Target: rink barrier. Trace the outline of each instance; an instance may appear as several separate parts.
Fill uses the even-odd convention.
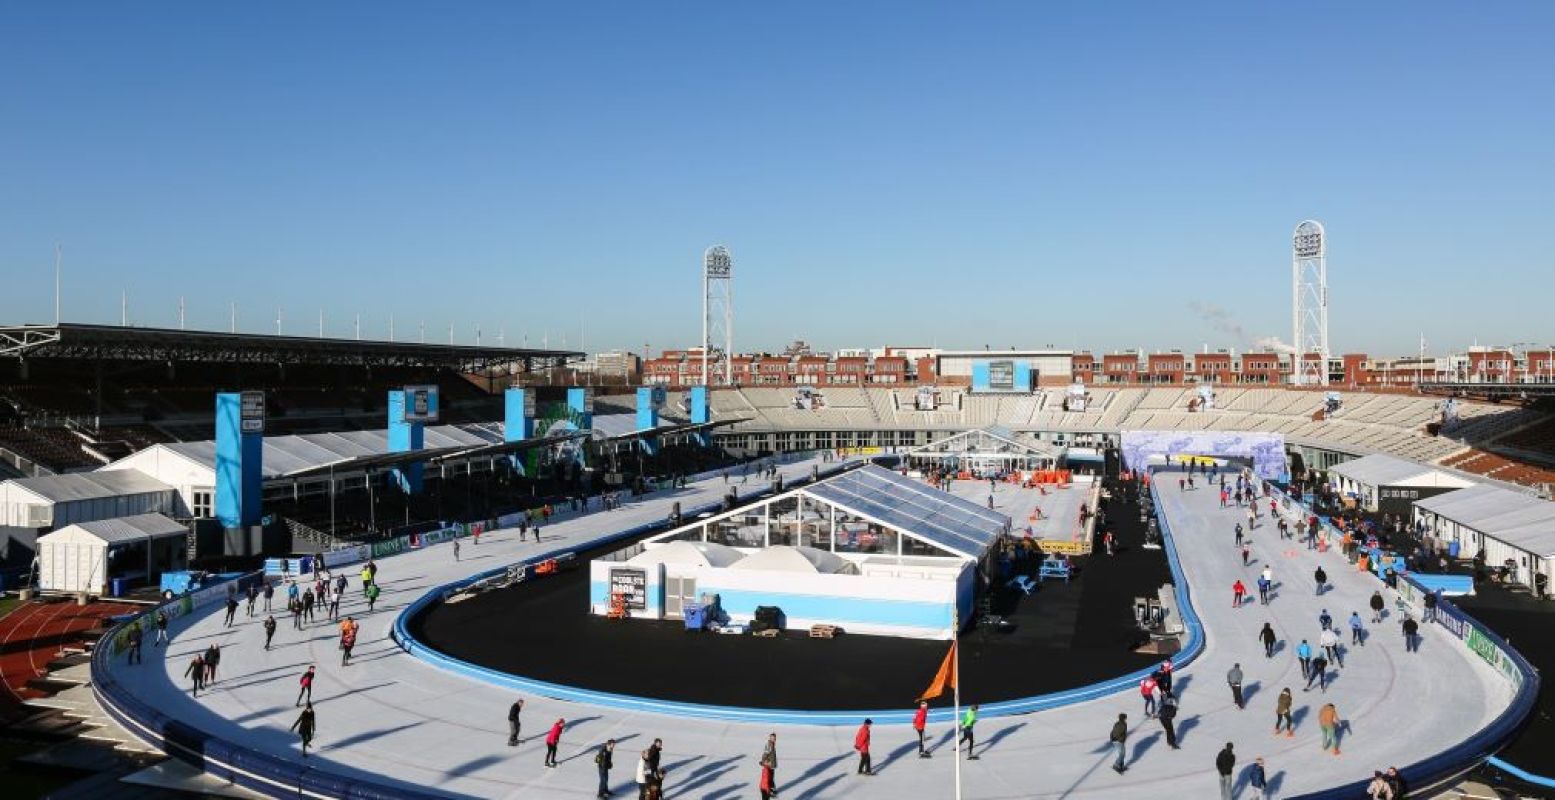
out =
[[[504,567],[437,587],[410,604],[396,620],[391,634],[404,651],[439,668],[510,690],[555,699],[629,711],[738,722],[784,725],[855,725],[862,715],[882,724],[910,724],[914,718],[915,708],[826,711],[751,708],[670,701],[577,688],[515,675],[454,658],[420,642],[409,633],[409,621],[447,597],[472,585],[505,573]],[[1002,702],[981,704],[979,714],[983,717],[1010,716],[1078,704],[1132,690],[1153,671],[1153,667],[1078,688]],[[1174,584],[1175,597],[1186,635],[1181,651],[1171,657],[1176,668],[1186,667],[1204,651],[1205,639],[1202,623],[1192,604],[1191,591],[1185,582],[1170,527],[1156,502],[1156,514]],[[953,708],[930,709],[929,720],[938,723],[953,722]],[[563,553],[559,551],[531,558],[520,565],[526,567]],[[611,538],[626,538],[643,532],[635,528]]]
[[[1446,789],[1463,776],[1486,762],[1531,783],[1555,787],[1555,780],[1525,772],[1493,756],[1514,738],[1537,705],[1541,678],[1537,669],[1502,637],[1444,597],[1439,599],[1435,622],[1489,664],[1513,689],[1513,699],[1499,716],[1463,741],[1429,757],[1398,769],[1414,797]],[[1292,800],[1345,800],[1365,796],[1369,778],[1346,785],[1299,796]],[[1417,613],[1423,608],[1424,588],[1407,574],[1398,576],[1401,583],[1398,593]],[[1273,495],[1310,516],[1314,514],[1309,505],[1291,499],[1281,489],[1271,486]],[[1321,524],[1335,537],[1341,535],[1325,516],[1318,514]],[[1382,578],[1368,571],[1373,580],[1382,585]]]
[[[449,796],[392,781],[375,781],[331,773],[327,765],[315,767],[222,739],[166,714],[115,680],[112,659],[126,651],[129,626],[142,621],[142,631],[155,632],[154,619],[158,610],[168,613],[171,628],[176,619],[225,601],[227,586],[236,585],[240,591],[266,579],[263,569],[237,579],[180,596],[119,622],[105,634],[91,656],[92,690],[95,698],[107,715],[137,738],[215,777],[271,797],[328,800],[428,800]],[[587,548],[644,533],[660,525],[656,522],[638,526],[581,546]],[[688,516],[717,510],[721,503],[714,502],[682,512]],[[465,584],[507,573],[506,566],[458,583]],[[570,552],[571,548],[520,563],[527,565]],[[855,464],[843,462],[821,471],[824,476]],[[382,556],[392,555],[407,548],[403,546]],[[396,630],[406,618],[402,615],[396,623]]]

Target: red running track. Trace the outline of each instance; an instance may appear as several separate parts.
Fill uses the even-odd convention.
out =
[[[39,691],[27,686],[28,681],[46,674],[48,665],[65,645],[78,641],[82,632],[98,626],[107,617],[132,611],[136,606],[121,603],[95,602],[85,606],[78,606],[72,601],[43,603],[34,601],[20,605],[0,619],[0,709],[0,720],[8,719],[19,713],[22,701],[42,695]]]

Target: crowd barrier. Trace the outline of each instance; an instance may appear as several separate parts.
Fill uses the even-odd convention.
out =
[[[1444,597],[1438,599],[1435,622],[1490,665],[1513,690],[1513,698],[1506,709],[1489,724],[1458,744],[1428,758],[1398,769],[1414,795],[1444,788],[1488,760],[1504,770],[1510,766],[1492,756],[1514,737],[1537,704],[1540,676],[1536,668],[1501,637]],[[1397,594],[1417,618],[1423,616],[1424,598],[1428,590],[1410,575],[1400,575]],[[1301,796],[1295,800],[1343,800],[1365,796],[1366,779],[1348,785]],[[1309,516],[1313,513],[1307,505],[1294,501],[1276,486],[1270,489],[1282,507],[1297,509]],[[1324,516],[1319,515],[1320,523],[1334,541],[1342,534]],[[1528,774],[1514,768],[1506,770],[1520,778]]]
[[[413,602],[396,621],[392,635],[407,653],[450,671],[509,689],[557,699],[631,711],[642,711],[706,719],[797,725],[856,725],[859,717],[866,716],[882,724],[909,724],[915,712],[910,705],[901,709],[852,710],[827,712],[774,709],[760,709],[677,702],[587,690],[522,677],[466,662],[425,646],[409,633],[409,623],[415,617],[448,596],[471,585],[500,575],[506,568],[497,568],[481,574],[440,586]],[[985,717],[1016,715],[1072,705],[1134,689],[1154,668],[1150,668],[1074,689],[1003,702],[981,704],[980,713]],[[1187,666],[1203,652],[1205,641],[1202,623],[1193,607],[1190,591],[1183,576],[1169,524],[1157,507],[1157,516],[1175,586],[1175,595],[1186,636],[1182,649],[1173,657],[1175,666]],[[952,722],[953,709],[931,709],[929,719],[938,723]],[[612,536],[620,540],[639,534],[643,530],[636,529]],[[560,553],[540,555],[524,563],[532,564]]]

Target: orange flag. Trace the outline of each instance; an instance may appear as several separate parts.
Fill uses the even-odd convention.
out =
[[[931,699],[941,696],[947,688],[953,688],[957,686],[956,662],[956,649],[957,645],[954,641],[945,659],[930,686],[918,700],[922,701]]]

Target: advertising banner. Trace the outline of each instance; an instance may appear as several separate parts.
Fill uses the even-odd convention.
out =
[[[1284,434],[1253,432],[1192,431],[1122,431],[1122,452],[1125,464],[1131,470],[1144,470],[1152,456],[1161,456],[1172,461],[1183,455],[1201,455],[1225,458],[1244,458],[1252,461],[1255,475],[1266,480],[1282,480],[1287,472]]]
[[[372,558],[381,558],[403,552],[407,546],[407,537],[401,536],[392,539],[376,542],[371,545]]]

